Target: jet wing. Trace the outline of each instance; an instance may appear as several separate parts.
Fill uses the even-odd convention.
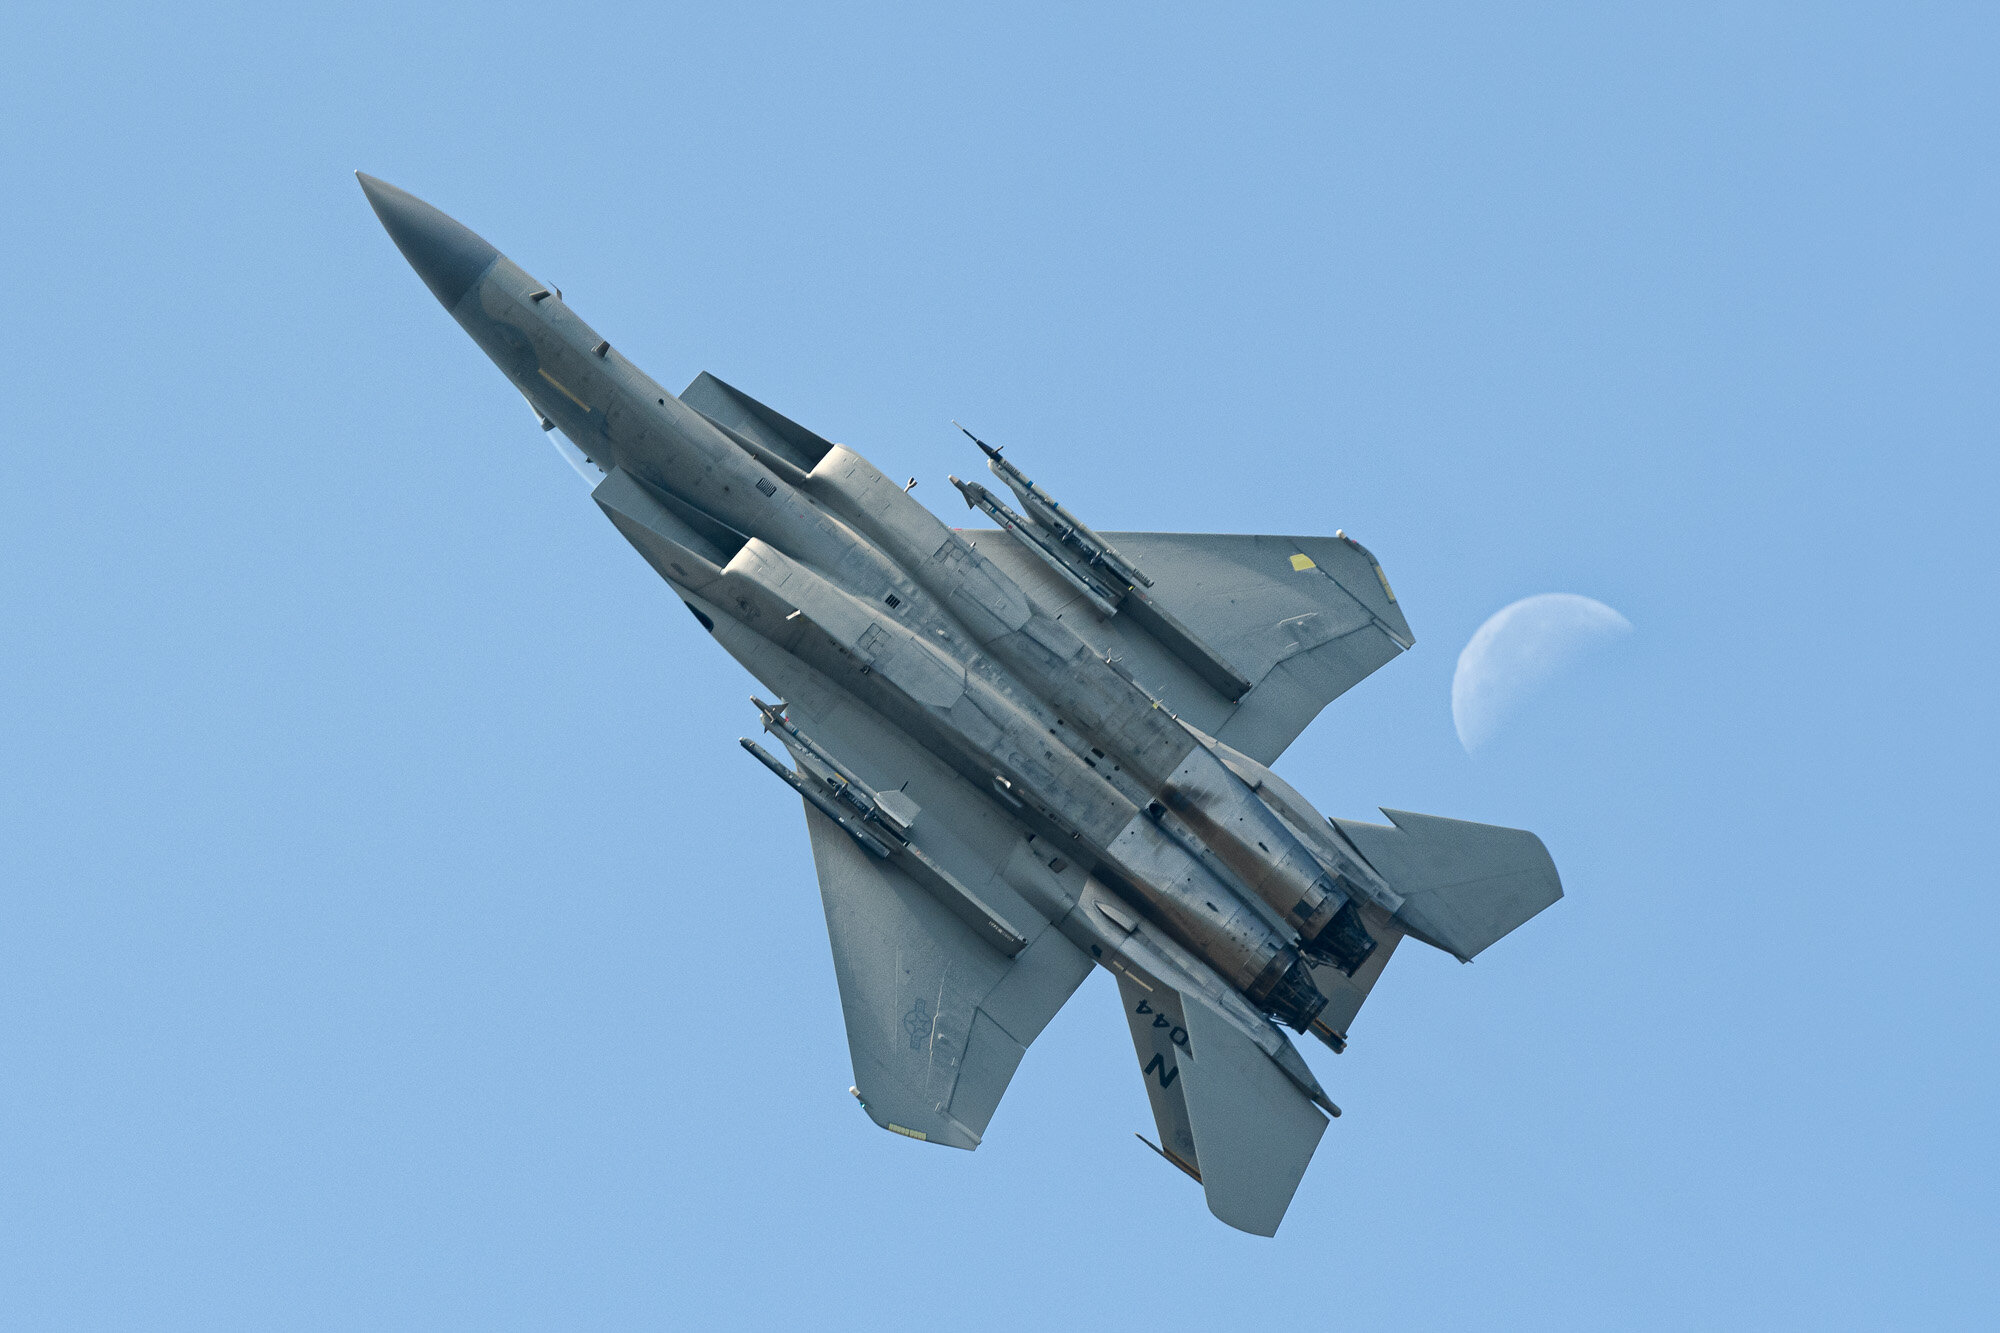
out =
[[[1232,702],[1203,673],[1125,612],[1101,617],[1082,593],[1024,545],[999,532],[979,533],[979,548],[1100,651],[1118,658],[1135,679],[1185,720],[1266,765],[1274,761],[1325,705],[1412,644],[1413,636],[1372,553],[1347,538],[1124,532],[1102,534],[1123,556],[1155,581],[1146,594],[1252,686]]]
[[[1088,974],[1092,961],[1046,924],[1022,952],[1010,960],[973,933],[973,929],[890,862],[875,859],[815,808],[806,813],[826,915],[858,1094],[875,1123],[912,1138],[975,1149],[1028,1046]]]
[[[1023,845],[1023,834],[966,781],[884,718],[802,662],[720,613],[711,617],[717,640],[786,703],[785,713],[875,791],[900,793],[917,812],[909,830],[912,844],[1029,943],[1010,957],[929,885],[914,880],[896,859],[877,858],[811,804],[804,807],[825,912],[858,1095],[877,1125],[922,1140],[975,1149],[1026,1049],[1095,965],[1018,892],[1002,872]]]

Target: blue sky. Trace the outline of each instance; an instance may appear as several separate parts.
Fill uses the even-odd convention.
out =
[[[0,496],[0,1100],[0,1322],[19,1327],[1030,1327],[1066,1318],[1108,1327],[1977,1327],[1995,1317],[1995,1188],[1994,556],[2000,16],[1986,6],[1594,6],[1056,7],[952,18],[930,8],[26,6],[12,8],[0,124],[12,317],[0,325],[8,447]],[[1278,767],[1331,814],[1394,806],[1537,829],[1561,865],[1569,897],[1468,968],[1414,947],[1399,954],[1341,1056],[1310,1055],[1342,1106],[1278,1239],[1258,1242],[1210,1220],[1194,1187],[1131,1139],[1151,1122],[1108,979],[1092,979],[1032,1051],[977,1154],[929,1150],[872,1129],[855,1106],[821,915],[797,806],[736,750],[752,687],[598,514],[512,392],[411,275],[354,186],[358,167],[419,193],[484,233],[670,386],[709,369],[962,512],[944,477],[977,464],[951,417],[995,441],[1097,527],[1356,534],[1385,562],[1419,645],[1329,709]],[[1459,648],[1492,611],[1541,591],[1598,597],[1636,626],[1469,758],[1453,736],[1449,684]]]

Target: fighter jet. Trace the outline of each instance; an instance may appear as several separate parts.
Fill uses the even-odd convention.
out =
[[[988,528],[953,530],[871,463],[705,372],[675,396],[633,365],[545,285],[460,223],[400,189],[361,173],[360,184],[383,226],[431,292],[587,468],[596,504],[716,640],[774,699],[751,699],[773,750],[747,737],[740,745],[800,798],[821,890],[860,1106],[879,1127],[915,1141],[975,1150],[1027,1049],[1095,966],[1114,974],[1158,1130],[1154,1151],[1200,1184],[1214,1216],[1248,1233],[1274,1235],[1336,1106],[1291,1041],[1296,1032],[1342,1052],[1358,1010],[1406,936],[1467,961],[1562,896],[1557,870],[1539,838],[1528,832],[1386,809],[1387,824],[1326,817],[1269,768],[1325,705],[1414,643],[1380,562],[1352,537],[1097,532],[998,449],[975,439],[998,486],[950,479]]]

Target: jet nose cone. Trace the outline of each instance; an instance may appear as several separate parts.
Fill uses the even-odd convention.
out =
[[[500,254],[496,249],[469,229],[427,203],[394,186],[359,171],[356,175],[373,209],[400,251],[447,310],[453,309],[469,289]]]

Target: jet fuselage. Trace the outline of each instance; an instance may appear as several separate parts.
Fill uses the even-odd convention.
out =
[[[711,607],[793,654],[921,741],[1027,830],[1053,841],[1192,952],[1256,1007],[1303,1033],[1324,1002],[1300,951],[1353,960],[1372,946],[1355,913],[1365,898],[1393,910],[1394,898],[1361,864],[1321,845],[1316,855],[1212,748],[996,565],[853,451],[835,445],[808,470],[720,426],[678,399],[625,358],[547,287],[460,225],[408,194],[364,176],[369,197],[393,237],[451,314],[536,410],[610,479],[625,478],[669,516],[656,567],[690,604]]]

